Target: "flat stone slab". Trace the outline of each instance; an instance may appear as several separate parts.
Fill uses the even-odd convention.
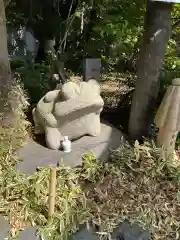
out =
[[[6,219],[1,215],[0,216],[0,240],[5,240],[3,239],[7,238],[9,230],[10,230],[10,225]]]
[[[112,235],[111,239],[114,240],[150,240],[150,234],[149,232],[142,229],[136,224],[134,224],[131,226],[128,221],[124,221],[117,229],[115,229]]]
[[[125,221],[120,224],[113,232],[111,235],[111,239],[114,240],[150,240],[150,234],[149,232],[144,230],[137,225],[139,224],[134,224],[131,226],[129,222],[125,220]],[[93,230],[88,230],[85,228],[83,228],[71,237],[70,240],[96,240],[100,239],[100,235],[97,233],[93,232]]]
[[[125,221],[118,226],[114,231],[111,236],[111,240],[150,240],[150,234],[149,232],[142,229],[136,224],[135,224],[131,226],[128,221]],[[100,239],[100,235],[99,235],[91,229],[89,230],[85,227],[83,227],[83,228],[74,234],[68,239],[73,240],[96,240]],[[48,240],[46,239],[36,235],[36,229],[32,227],[23,230],[20,234],[20,240]],[[0,240],[6,239],[8,234],[9,229],[10,231],[10,226],[3,216],[0,216]]]
[[[22,232],[20,235],[20,240],[40,240],[42,239],[38,236],[36,236],[36,229],[35,229],[31,227],[32,228],[27,228],[23,231]]]
[[[23,161],[18,163],[17,168],[20,171],[28,175],[30,175],[36,171],[37,167],[43,166],[47,166],[53,164],[57,164],[63,159],[65,165],[73,167],[81,165],[82,161],[81,161],[83,153],[88,153],[93,152],[98,159],[106,160],[109,156],[109,149],[114,149],[118,148],[121,143],[121,140],[123,137],[122,133],[117,129],[106,123],[102,123],[101,126],[102,128],[101,135],[97,137],[85,136],[77,140],[72,143],[72,150],[69,154],[59,150],[58,151],[49,149],[39,144],[31,139],[26,143],[24,147],[19,150],[18,153],[19,157],[23,159]]]
[[[136,224],[135,224],[131,226],[129,222],[128,221],[124,221],[115,229],[111,235],[111,239],[114,240],[150,240],[150,234],[149,232],[142,229]],[[70,240],[96,240],[100,239],[100,235],[99,235],[91,230],[88,230],[85,228],[74,234]]]
[[[71,237],[70,236],[69,240],[97,240],[99,239],[96,233],[93,232],[88,230],[85,228],[81,230],[76,233]],[[20,240],[49,240],[49,239],[41,237],[36,235],[36,229],[31,227],[26,229],[25,229],[21,232],[20,236]]]
[[[70,240],[98,240],[99,238],[97,234],[93,232],[88,230],[85,228],[79,231],[70,238]]]

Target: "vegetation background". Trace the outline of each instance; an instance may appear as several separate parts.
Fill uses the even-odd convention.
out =
[[[22,145],[28,125],[24,118],[24,108],[27,109],[27,97],[24,91],[19,91],[23,85],[29,99],[31,109],[46,92],[54,88],[56,84],[51,80],[54,73],[67,75],[67,79],[76,76],[82,76],[83,68],[83,60],[88,57],[102,59],[102,93],[105,100],[104,116],[116,126],[121,127],[124,132],[128,132],[127,122],[129,118],[133,92],[137,78],[137,65],[140,49],[143,41],[144,21],[147,5],[145,1],[125,0],[100,0],[92,1],[30,0],[0,0],[0,21],[0,36],[0,47],[2,55],[0,59],[0,65],[6,61],[6,71],[0,71],[0,76],[7,80],[3,86],[1,81],[1,93],[11,86],[10,73],[6,43],[6,34],[5,24],[17,30],[25,25],[39,41],[39,48],[35,61],[11,61],[12,79],[18,79],[18,84],[13,89],[11,101],[12,107],[14,92],[16,98],[22,99],[16,124],[5,129],[1,127],[0,134],[0,211],[7,216],[11,224],[10,239],[17,239],[20,229],[28,225],[36,226],[41,233],[53,239],[66,239],[77,230],[80,224],[89,223],[96,227],[104,239],[109,239],[110,234],[115,226],[126,218],[132,222],[137,222],[143,227],[150,230],[155,239],[178,239],[180,230],[179,223],[179,196],[180,168],[162,159],[161,150],[156,148],[152,141],[139,145],[136,141],[134,147],[127,144],[111,154],[110,161],[103,163],[97,160],[95,156],[88,154],[83,155],[83,167],[79,169],[62,166],[58,168],[56,213],[52,225],[47,225],[47,211],[49,172],[49,168],[45,168],[29,177],[17,172],[15,165],[19,160],[15,154],[15,150]],[[173,77],[180,77],[180,4],[174,4],[171,16],[172,33],[166,49],[164,63],[159,76],[160,84],[159,94],[156,103],[157,108]],[[155,126],[149,135],[154,137]],[[8,91],[4,91],[4,99]],[[62,70],[66,67],[66,73]],[[20,97],[24,96],[24,100]]]
[[[145,1],[138,1],[132,0],[124,1],[115,0],[93,1],[74,1],[69,0],[64,1],[56,0],[52,1],[28,0],[25,1],[11,0],[6,8],[7,25],[17,29],[24,26],[31,31],[39,42],[39,49],[37,53],[35,65],[30,64],[25,66],[20,72],[25,88],[28,92],[31,103],[36,103],[48,90],[53,89],[55,85],[51,80],[53,72],[60,72],[64,66],[69,76],[76,75],[82,75],[83,69],[83,59],[90,57],[96,58],[100,58],[102,62],[102,81],[109,84],[109,90],[103,93],[108,106],[112,104],[118,105],[120,110],[119,115],[119,125],[123,125],[124,130],[127,132],[127,125],[132,97],[132,89],[135,85],[137,77],[137,64],[139,57],[140,49],[143,43],[144,21],[147,6]],[[179,26],[180,8],[180,4],[174,4],[171,15],[172,32],[165,55],[164,63],[159,76],[160,82],[160,88],[156,106],[158,106],[166,90],[172,79],[179,76],[180,66],[180,45],[179,40],[180,30]],[[14,61],[10,64],[17,73],[17,66],[25,63]],[[52,60],[52,57],[46,57],[49,51],[54,54],[56,60]],[[110,90],[116,84],[116,93]],[[55,45],[53,48],[53,41],[55,41]],[[127,86],[125,91],[124,86]]]

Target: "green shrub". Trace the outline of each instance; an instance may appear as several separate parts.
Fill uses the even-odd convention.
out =
[[[177,48],[177,43],[174,39],[170,39],[166,52],[165,57],[164,63],[164,67],[160,75],[160,91],[163,95],[167,88],[171,83],[172,81],[172,79],[180,77],[180,59],[178,55]]]
[[[10,65],[12,70],[15,69],[22,67],[26,66],[25,65],[25,62],[22,60],[12,60],[14,61],[10,61]]]
[[[44,96],[45,93],[55,88],[55,84],[50,80],[51,75],[50,74],[50,66],[43,64],[37,64],[32,68],[28,68],[26,65],[25,67],[18,70],[19,74],[20,73],[22,81],[24,85],[25,90],[28,92],[31,104],[32,103],[37,103],[40,99],[40,98]]]

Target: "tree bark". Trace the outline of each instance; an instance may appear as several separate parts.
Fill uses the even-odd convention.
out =
[[[11,74],[9,61],[8,57],[7,42],[6,20],[5,13],[5,8],[3,0],[0,0],[0,114],[1,120],[8,107],[8,95],[10,88],[12,84]]]
[[[134,140],[139,140],[142,136],[147,137],[148,131],[153,119],[156,101],[159,89],[159,73],[162,67],[163,63],[166,46],[168,42],[171,32],[171,18],[172,4],[168,3],[160,2],[147,2],[147,10],[145,18],[144,29],[144,35],[143,42],[140,54],[140,58],[137,66],[137,70],[138,80],[137,80],[132,102],[129,123],[129,129],[128,129],[130,138]]]

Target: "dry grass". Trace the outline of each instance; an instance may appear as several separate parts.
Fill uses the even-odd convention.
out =
[[[100,227],[100,231],[105,232],[111,232],[115,225],[122,220],[127,219],[131,222],[138,222],[144,229],[148,229],[152,234],[154,239],[179,239],[180,225],[180,203],[178,198],[179,194],[179,190],[180,168],[174,168],[171,163],[166,161],[161,158],[161,150],[156,148],[153,144],[147,142],[141,147],[137,142],[134,149],[128,145],[127,145],[116,151],[112,152],[112,162],[109,166],[111,170],[109,175],[99,182],[90,194],[97,203],[97,208],[94,209],[93,215],[96,220],[96,224]]]
[[[101,83],[101,90],[102,96],[104,100],[105,104],[105,106],[112,107],[117,107],[118,103],[121,102],[121,101],[125,95],[129,93],[133,88],[134,90],[134,82],[136,78],[136,76],[128,74],[113,74],[109,75],[102,75],[100,85]]]

